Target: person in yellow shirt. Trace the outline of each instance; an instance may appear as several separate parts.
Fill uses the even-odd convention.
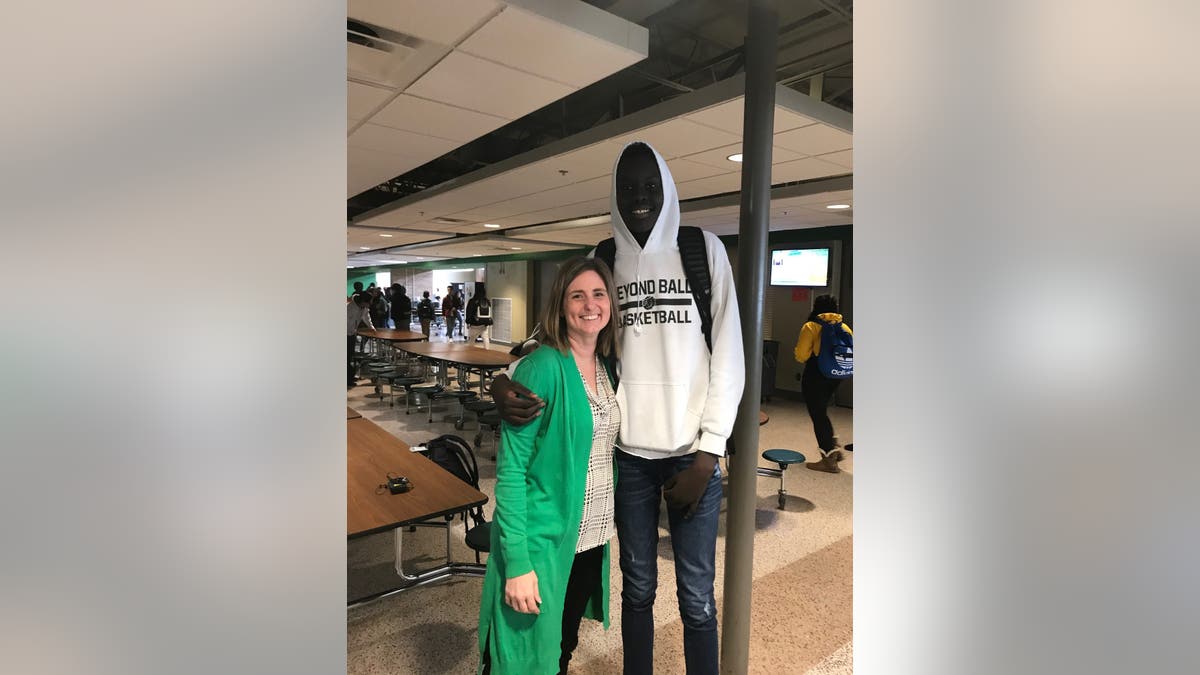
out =
[[[817,360],[821,347],[821,333],[824,326],[831,323],[840,323],[843,330],[849,335],[853,335],[851,328],[842,321],[837,298],[832,295],[820,295],[814,299],[813,309],[801,330],[794,351],[795,360],[805,365],[801,380],[801,389],[822,456],[821,461],[806,463],[809,469],[833,473],[841,472],[838,464],[845,458],[834,433],[833,426],[828,414],[828,407],[842,380],[825,376],[817,365]]]

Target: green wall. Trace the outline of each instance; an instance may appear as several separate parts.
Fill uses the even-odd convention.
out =
[[[347,288],[346,293],[348,298],[353,292],[353,285],[356,281],[361,282],[365,290],[370,284],[375,282],[375,271],[364,273],[359,270],[352,270],[347,273]]]

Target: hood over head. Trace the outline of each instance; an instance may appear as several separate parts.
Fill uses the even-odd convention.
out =
[[[631,146],[639,144],[646,146],[652,153],[657,163],[660,175],[663,198],[662,208],[647,240],[644,250],[649,251],[658,250],[675,245],[680,223],[680,216],[678,194],[674,180],[662,156],[649,143],[634,141],[624,147],[614,163],[610,201],[612,228],[618,251],[635,251],[643,250],[625,223],[618,208],[617,193],[617,169],[622,157]]]

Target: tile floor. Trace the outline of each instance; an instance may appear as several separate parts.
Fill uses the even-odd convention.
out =
[[[851,621],[853,453],[848,453],[842,473],[833,475],[794,467],[788,471],[788,499],[785,511],[776,510],[777,479],[758,477],[750,663],[750,673],[811,673],[823,675],[852,672]],[[482,579],[458,578],[405,592],[348,612],[348,673],[359,675],[386,673],[473,673],[477,659],[476,622]],[[433,425],[427,423],[427,413],[405,415],[403,409],[369,396],[374,390],[365,384],[348,392],[348,405],[411,445],[444,433],[456,433],[470,442],[475,434],[474,422],[455,432],[451,421],[457,414],[457,403],[435,404]],[[655,606],[656,636],[656,673],[683,673],[682,629],[673,587],[675,573],[663,514],[659,560],[660,591]],[[607,632],[598,623],[585,621],[570,672],[604,674],[620,672],[620,576],[614,542],[611,576],[613,620]],[[348,598],[361,597],[393,586],[392,536],[385,534],[355,540],[348,545]],[[817,457],[811,425],[801,402],[775,397],[762,407],[772,418],[760,431],[760,448],[784,447]],[[436,564],[445,547],[445,531],[421,528],[405,535],[405,570]],[[494,495],[495,464],[488,444],[478,453],[483,493]],[[851,409],[833,408],[830,413],[843,443],[853,442]],[[723,599],[725,527],[723,515],[717,546],[716,594],[719,608]],[[474,560],[474,554],[464,545],[461,521],[456,521],[451,539],[455,560]]]

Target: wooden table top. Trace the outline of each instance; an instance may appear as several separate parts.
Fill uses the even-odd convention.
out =
[[[460,480],[425,457],[411,451],[408,445],[366,418],[347,420],[348,487],[347,530],[349,539],[389,530],[411,523],[457,512],[487,503],[488,497]],[[413,486],[410,492],[393,495],[385,489],[381,495],[376,493],[378,486],[385,483],[388,472],[409,478]]]
[[[507,352],[489,350],[462,343],[425,342],[427,343],[407,343],[397,347],[404,351],[422,356],[444,360],[468,366],[481,367],[506,367],[518,359]]]
[[[360,413],[347,406],[347,420],[354,419],[362,417]]]
[[[358,330],[356,334],[366,337],[380,339],[393,342],[422,341],[426,340],[426,336],[423,333],[405,330],[393,329],[378,329],[374,330]]]

